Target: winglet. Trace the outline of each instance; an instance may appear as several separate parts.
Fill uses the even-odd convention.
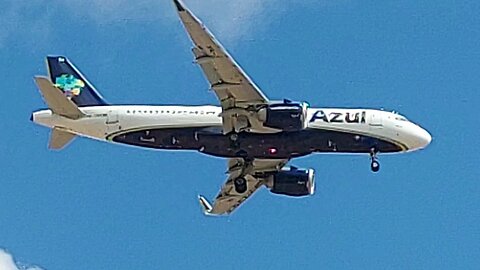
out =
[[[174,3],[176,7],[179,12],[185,11],[184,4],[179,0],[174,0]]]
[[[198,196],[198,197],[200,205],[201,205],[203,212],[206,215],[211,215],[212,207],[211,205],[206,198],[201,195]]]

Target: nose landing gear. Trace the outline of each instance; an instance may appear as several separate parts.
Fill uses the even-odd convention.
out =
[[[380,168],[380,162],[379,164],[378,160],[372,160],[371,164],[371,168],[372,172],[378,172]]]
[[[372,149],[370,153],[371,163],[371,171],[376,173],[377,172],[380,170],[380,164],[378,160],[377,155],[378,151],[375,150],[377,149]]]

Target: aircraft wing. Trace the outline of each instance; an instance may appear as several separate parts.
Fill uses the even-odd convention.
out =
[[[241,158],[228,159],[228,177],[212,205],[202,196],[199,196],[199,200],[205,214],[210,215],[226,215],[231,213],[253,194],[260,187],[265,184],[265,176],[271,173],[277,172],[285,166],[288,160],[272,159],[255,159],[252,161],[246,161]],[[243,178],[246,182],[246,190],[242,193],[238,193],[235,189],[234,181],[239,178]]]
[[[219,99],[224,112],[231,109],[242,108],[247,108],[267,104],[269,100],[215,38],[212,34],[192,12],[188,10],[180,0],[174,0],[179,15],[194,45],[192,50],[196,61],[202,69],[209,83],[211,88]],[[228,114],[224,114],[223,120],[225,133],[232,131],[233,124],[231,118]]]

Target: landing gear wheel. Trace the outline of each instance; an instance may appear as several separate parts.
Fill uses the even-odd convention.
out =
[[[239,157],[244,159],[248,158],[248,153],[244,150],[238,150],[240,151],[236,152],[236,157]]]
[[[380,163],[378,162],[377,155],[378,151],[374,148],[372,148],[370,153],[371,161],[371,171],[376,173],[377,172],[380,170]]]
[[[238,137],[238,133],[232,132],[231,134],[230,132],[229,138],[232,142],[236,142],[237,141],[239,136]]]
[[[233,131],[227,135],[230,141],[230,147],[233,149],[239,149],[240,147],[240,143],[238,139],[239,139],[239,134]]]
[[[234,180],[235,191],[240,194],[242,194],[246,192],[247,190],[247,182],[244,178],[240,177]]]
[[[372,172],[378,172],[380,168],[380,163],[376,160],[372,160],[371,164],[371,168]]]

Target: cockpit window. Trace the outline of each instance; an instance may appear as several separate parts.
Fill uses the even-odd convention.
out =
[[[396,116],[395,119],[401,121],[408,121],[405,117],[401,116]]]

